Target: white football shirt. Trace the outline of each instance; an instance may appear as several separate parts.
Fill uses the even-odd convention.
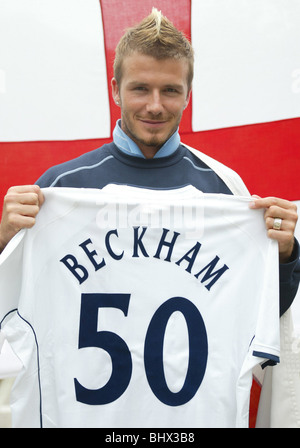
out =
[[[110,185],[102,190],[55,188],[44,189],[45,202],[32,229],[21,231],[11,242],[0,256],[0,278],[2,331],[23,365],[12,392],[12,415],[14,427],[152,427],[170,428],[179,427],[247,427],[253,367],[267,359],[279,361],[279,311],[278,248],[275,242],[267,238],[262,211],[248,209],[251,198],[203,193],[190,186],[168,191],[159,191],[115,185]]]

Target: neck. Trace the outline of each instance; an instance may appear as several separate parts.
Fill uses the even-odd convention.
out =
[[[153,141],[153,145],[147,145],[143,142],[134,142],[134,135],[133,138],[121,129],[121,122],[119,119],[113,132],[113,136],[115,144],[123,151],[128,153],[134,156],[149,159],[163,157],[171,155],[178,147],[180,143],[180,138],[177,130],[163,145],[159,144],[154,144],[159,142]]]
[[[160,147],[145,146],[138,145],[142,153],[146,159],[150,159],[154,158],[154,157],[158,151],[159,151]]]

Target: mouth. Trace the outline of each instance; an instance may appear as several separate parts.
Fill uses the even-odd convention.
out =
[[[159,128],[164,126],[167,122],[166,120],[155,120],[143,119],[139,119],[146,127],[153,128]]]

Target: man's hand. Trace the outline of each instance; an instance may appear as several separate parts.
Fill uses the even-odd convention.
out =
[[[16,233],[23,228],[30,228],[35,224],[35,220],[40,208],[44,201],[44,197],[38,185],[30,185],[28,186],[14,186],[9,189],[4,199],[2,218],[0,225],[0,253]]]
[[[296,225],[298,218],[296,205],[289,201],[273,197],[261,198],[258,196],[254,195],[253,200],[250,204],[250,208],[257,209],[265,208],[266,209],[264,217],[267,231],[269,237],[278,241],[279,245],[279,257],[280,263],[285,263],[289,261],[293,251],[294,245],[294,234]],[[280,230],[275,230],[273,227],[275,218],[281,218],[281,223]]]

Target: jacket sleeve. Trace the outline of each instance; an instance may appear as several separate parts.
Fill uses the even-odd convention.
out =
[[[300,270],[299,247],[299,243],[295,238],[295,247],[291,259],[290,263],[280,264],[279,276],[280,280],[280,317],[284,314],[291,305],[297,293],[298,288],[300,279]]]

